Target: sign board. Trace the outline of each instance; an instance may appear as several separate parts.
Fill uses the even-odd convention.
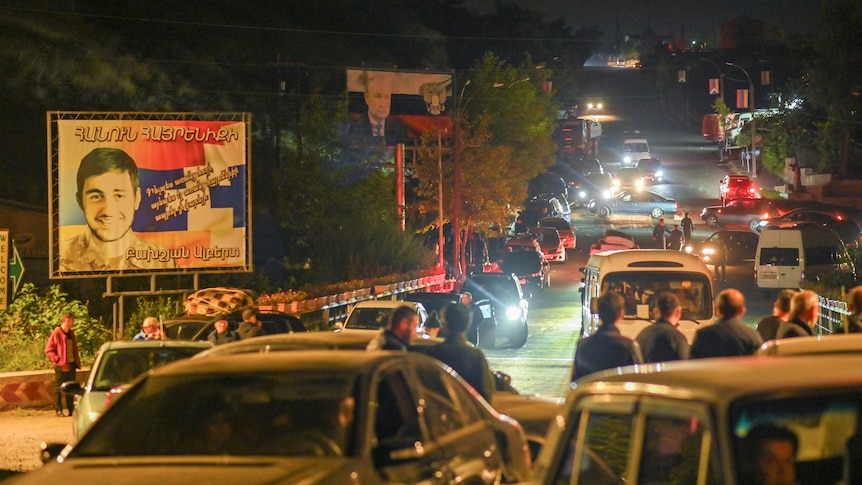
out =
[[[50,191],[50,278],[101,277],[119,275],[171,274],[193,272],[251,272],[250,165],[251,116],[247,113],[139,113],[117,112],[48,112]]]

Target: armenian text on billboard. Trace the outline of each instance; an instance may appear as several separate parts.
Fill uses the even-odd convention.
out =
[[[250,113],[145,113],[48,112],[51,185],[51,278],[160,273],[250,271],[251,251],[250,186]]]

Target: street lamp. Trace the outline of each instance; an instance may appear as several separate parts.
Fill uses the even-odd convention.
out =
[[[462,88],[456,103],[453,131],[454,139],[454,153],[453,174],[454,178],[453,191],[453,200],[452,221],[454,241],[453,249],[454,251],[453,261],[455,268],[455,277],[460,280],[462,274],[462,259],[460,225],[461,199],[461,135],[460,131],[462,111],[462,102],[466,87],[471,84],[471,80],[467,80]]]
[[[754,93],[754,84],[748,72],[742,67],[737,64],[726,62],[726,65],[740,69],[745,75],[749,83],[750,100],[749,101],[750,111],[752,116],[750,121],[751,127],[751,139],[750,162],[749,170],[753,178],[757,178],[756,163],[756,132],[755,109],[754,102],[755,98]]]

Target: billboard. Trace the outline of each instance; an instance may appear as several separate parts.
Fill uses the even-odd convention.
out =
[[[48,112],[49,171],[50,273],[51,278],[91,277],[167,273],[251,271],[250,166],[250,113],[194,113]]]
[[[419,136],[425,131],[433,129],[446,130],[451,126],[450,117],[454,110],[453,85],[453,74],[449,72],[419,72],[359,69],[347,69],[348,112],[352,120],[351,134],[375,143],[384,142],[386,146],[407,142]]]

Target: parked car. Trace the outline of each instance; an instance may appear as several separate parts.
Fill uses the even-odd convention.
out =
[[[520,251],[506,254],[500,265],[502,272],[506,274],[513,274],[518,277],[520,283],[523,287],[534,288],[542,291],[551,285],[550,265],[543,252],[529,251]]]
[[[404,305],[409,305],[419,314],[420,320],[419,325],[416,330],[417,334],[424,334],[424,324],[428,317],[428,313],[422,304],[416,302],[380,299],[378,300],[364,300],[357,303],[353,306],[344,322],[337,324],[337,331],[364,331],[371,330],[375,331],[384,328],[388,325],[389,317],[393,310]]]
[[[522,251],[535,251],[542,252],[541,246],[535,233],[523,232],[508,238],[505,244],[505,253],[508,253]]]
[[[510,346],[516,348],[522,347],[526,342],[528,334],[527,314],[529,306],[518,278],[512,274],[494,273],[474,273],[467,277],[461,288],[462,292],[469,291],[477,299],[489,299],[492,304],[496,326],[493,330],[495,343],[497,338],[506,338]],[[490,339],[491,333],[490,328],[486,338]]]
[[[646,184],[651,184],[664,182],[664,168],[659,158],[652,157],[638,160],[636,167],[641,173]]]
[[[717,264],[723,261],[730,264],[754,260],[759,240],[759,234],[745,230],[722,230],[714,233],[707,238],[699,241],[694,241],[685,245],[685,251],[699,256],[708,264]]]
[[[165,332],[169,339],[184,340],[206,341],[208,336],[214,329],[214,323],[219,320],[224,319],[228,320],[230,331],[236,331],[239,325],[243,321],[242,314],[243,310],[239,309],[223,314],[187,314],[163,321]],[[298,317],[289,313],[267,310],[257,310],[257,318],[262,324],[262,335],[298,332],[307,332],[307,329]]]
[[[739,225],[745,226],[752,230],[756,230],[759,224],[760,220],[774,217],[778,217],[781,213],[772,201],[764,199],[735,199],[730,201],[725,206],[709,206],[702,209],[700,216],[703,221],[710,227],[715,227],[721,224],[726,226]]]
[[[534,227],[542,217],[558,217],[570,221],[571,219],[571,209],[567,198],[561,194],[553,194],[534,197],[527,201],[524,208],[519,214],[519,218],[526,227]]]
[[[783,357],[799,355],[831,355],[848,353],[858,355],[862,352],[862,333],[837,333],[828,335],[820,335],[802,338],[789,338],[775,339],[764,342],[755,355],[770,357]]]
[[[418,352],[317,351],[313,350],[188,359],[144,375],[74,446],[56,445],[46,447],[48,464],[30,474],[20,476],[20,483],[111,483],[121,476],[138,483],[233,483],[256,484],[319,483],[418,483],[432,479],[445,469],[445,482],[488,484],[527,480],[530,469],[529,449],[522,427],[513,419],[500,414],[472,392],[469,385],[440,362]]]
[[[722,205],[734,199],[748,199],[761,198],[761,193],[752,180],[748,176],[738,175],[725,175],[719,182],[719,199]]]
[[[658,220],[666,214],[675,215],[678,210],[678,205],[675,200],[666,198],[656,193],[645,191],[624,190],[611,198],[603,200],[592,200],[588,208],[600,218],[608,218],[613,215],[648,215]]]
[[[552,172],[546,172],[535,177],[528,182],[528,196],[532,198],[547,194],[555,195],[560,194],[568,198],[568,185],[559,174]]]
[[[573,201],[582,207],[586,207],[591,200],[596,199],[598,200],[610,198],[613,190],[613,177],[608,173],[591,173],[593,174],[577,176],[570,184],[570,189],[569,193],[573,195]]]
[[[546,443],[534,465],[533,483],[546,484],[574,483],[631,484],[668,483],[716,483],[738,485],[761,483],[753,478],[755,461],[745,439],[754,430],[768,425],[790,431],[799,440],[795,458],[795,478],[786,483],[857,483],[862,473],[862,388],[862,374],[858,370],[859,354],[825,355],[776,358],[750,357],[716,358],[642,365],[601,372],[578,380],[566,399],[564,410],[551,424]]]
[[[809,208],[795,208],[780,216],[759,221],[756,231],[760,232],[765,229],[786,228],[793,228],[801,224],[825,225],[837,232],[848,248],[858,247],[862,236],[862,230],[857,222],[843,215],[840,211],[828,211]]]
[[[532,228],[528,231],[536,236],[542,252],[549,262],[566,262],[566,250],[561,239],[559,234],[555,228],[551,227],[541,227]]]
[[[622,168],[613,174],[613,193],[616,194],[624,190],[638,191],[643,190],[645,184],[642,172],[636,168]]]
[[[510,375],[494,371],[495,390],[491,403],[496,410],[517,420],[524,430],[534,460],[544,442],[550,421],[560,410],[562,399],[544,397],[519,393],[512,384]],[[311,332],[304,334],[290,334],[263,337],[221,345],[197,354],[194,358],[206,358],[224,355],[250,353],[265,353],[300,350],[361,350],[366,348],[373,335],[359,333]],[[440,339],[416,339],[412,344],[418,348],[438,344]]]
[[[582,175],[599,174],[605,173],[604,166],[600,160],[588,154],[583,154],[568,161],[568,165],[577,173]]]
[[[568,249],[575,249],[576,245],[576,240],[575,229],[567,220],[560,218],[543,218],[538,221],[539,227],[547,227],[556,229],[562,242],[564,247]]]
[[[80,438],[83,434],[102,413],[122,386],[127,386],[139,376],[162,365],[178,360],[188,358],[213,346],[210,342],[171,340],[148,340],[146,341],[113,341],[104,344],[100,347],[85,384],[73,380],[62,385],[63,392],[75,395],[75,406],[72,416],[72,428],[76,439]]]

